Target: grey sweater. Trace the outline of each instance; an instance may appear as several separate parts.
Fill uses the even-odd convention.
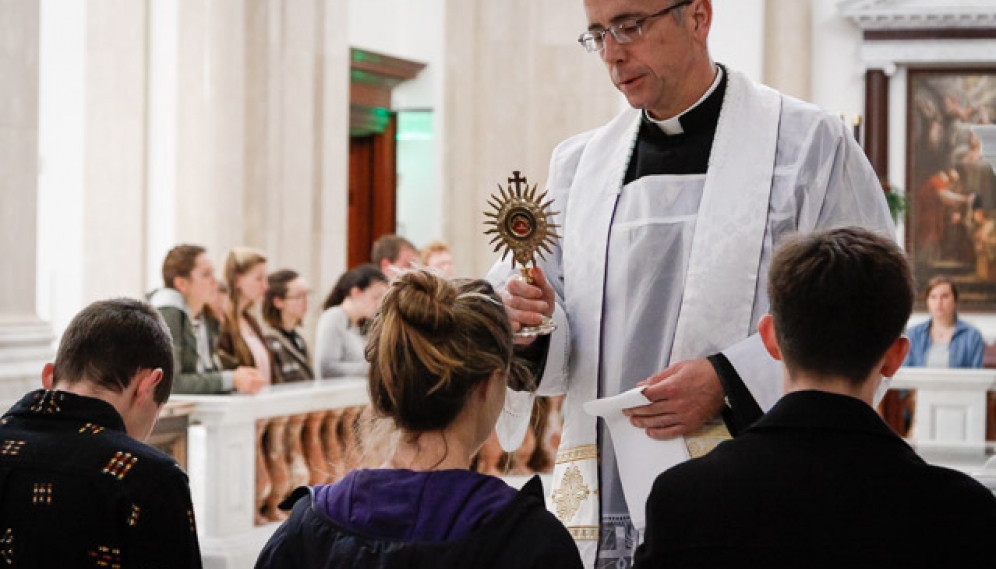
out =
[[[320,317],[316,330],[315,369],[318,373],[319,378],[352,377],[365,377],[369,365],[365,358],[366,339],[358,327],[352,324],[349,318],[339,305],[324,311]]]

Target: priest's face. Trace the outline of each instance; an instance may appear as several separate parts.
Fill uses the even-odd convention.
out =
[[[654,118],[663,119],[675,116],[694,104],[711,85],[715,71],[709,57],[706,43],[711,20],[711,0],[694,0],[687,5],[662,15],[655,15],[681,2],[677,0],[584,0],[589,32],[599,34],[613,26],[631,30],[634,24],[639,24],[639,34],[630,33],[631,39],[622,44],[611,32],[604,35],[604,48],[598,53],[606,66],[613,84],[621,91],[633,108],[647,109]]]

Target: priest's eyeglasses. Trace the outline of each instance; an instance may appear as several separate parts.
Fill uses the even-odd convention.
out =
[[[642,34],[644,24],[650,20],[664,16],[676,9],[691,4],[694,0],[683,0],[660,11],[640,18],[622,21],[612,25],[605,29],[585,32],[579,36],[578,41],[588,53],[604,51],[604,39],[606,34],[610,34],[617,44],[628,44],[638,39]]]

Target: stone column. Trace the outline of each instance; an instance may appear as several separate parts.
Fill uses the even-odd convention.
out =
[[[247,1],[243,0],[216,0],[209,2],[178,2],[177,33],[179,38],[176,63],[177,98],[176,107],[177,140],[176,161],[175,217],[176,241],[204,245],[217,265],[220,278],[225,253],[234,246],[248,244],[245,238],[244,202],[245,198],[247,113],[246,42]]]
[[[319,0],[322,9],[316,19],[321,25],[320,50],[316,65],[315,101],[316,113],[314,117],[317,134],[314,147],[316,172],[312,211],[315,219],[310,240],[315,246],[310,250],[313,285],[319,293],[314,299],[318,302],[346,267],[347,238],[349,125],[349,84],[350,54],[348,36],[343,30],[343,22],[348,22],[348,0]]]
[[[321,80],[325,72],[320,66],[324,25],[325,2],[313,0],[286,0],[282,5],[268,0],[252,0],[248,3],[246,69],[247,98],[245,151],[247,159],[246,166],[245,237],[265,250],[272,256],[271,268],[292,268],[314,280],[311,252],[318,245],[310,238],[320,220],[314,217],[313,206],[319,191],[321,176]]]
[[[79,95],[84,98],[83,238],[82,305],[113,296],[139,296],[146,292],[145,266],[147,102],[147,4],[128,0],[88,0],[86,13],[85,93]]]
[[[500,2],[446,2],[446,59],[441,127],[444,134],[442,207],[445,239],[451,244],[456,262],[468,274],[483,275],[496,258],[482,232],[487,197],[517,169],[532,183],[545,186],[551,152],[559,141],[608,122],[624,105],[611,83],[598,55],[585,53],[575,40],[587,26],[582,4],[576,0],[504,0]]]
[[[811,96],[812,34],[811,3],[807,1],[793,0],[767,0],[765,7],[764,73],[763,78],[764,83],[786,94],[808,101]]]
[[[36,269],[37,247],[39,57],[39,3],[35,0],[4,0],[0,5],[0,75],[3,79],[0,83],[0,205],[0,258],[4,259],[4,268],[0,274],[0,404],[4,408],[29,390],[40,387],[40,372],[43,364],[51,358],[51,332],[49,326],[38,318],[36,311]]]
[[[346,237],[349,82],[349,38],[342,30],[348,0],[288,0],[281,5],[267,0],[247,0],[245,75],[246,88],[244,231],[244,241],[267,251],[270,269],[291,268],[307,278],[316,292],[313,304],[319,302],[345,268]],[[315,319],[319,311],[312,308],[308,319]],[[311,321],[304,328],[310,333]]]
[[[266,251],[270,269],[293,268],[309,279],[320,297],[344,269],[346,232],[349,81],[348,37],[341,28],[348,0],[219,0],[207,3],[179,2],[176,31],[180,38],[177,58],[175,240],[206,245],[222,276],[224,256],[235,245],[248,245]]]

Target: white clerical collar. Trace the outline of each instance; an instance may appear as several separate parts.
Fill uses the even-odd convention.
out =
[[[685,110],[677,115],[668,119],[660,120],[653,119],[645,109],[643,112],[646,119],[655,124],[667,135],[672,135],[683,134],[684,130],[680,122],[680,118],[698,106],[712,94],[719,85],[723,76],[723,71],[722,67],[717,65],[717,72],[713,82],[707,91],[693,104]]]

